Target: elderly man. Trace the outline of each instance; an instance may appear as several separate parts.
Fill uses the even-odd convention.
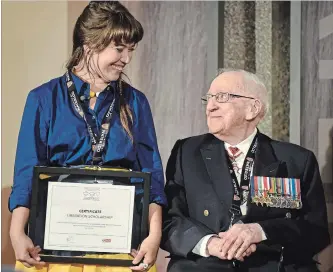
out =
[[[169,206],[164,212],[162,248],[170,252],[169,272],[197,272],[246,271],[252,272],[267,271],[284,271],[288,272],[299,271],[318,271],[313,257],[329,244],[329,237],[326,208],[323,189],[317,161],[313,153],[297,145],[276,141],[259,132],[257,127],[267,111],[267,92],[265,87],[255,75],[242,70],[222,72],[214,79],[208,92],[202,99],[206,106],[207,123],[210,133],[177,141],[169,159],[167,169],[167,181],[165,189],[168,198]]]

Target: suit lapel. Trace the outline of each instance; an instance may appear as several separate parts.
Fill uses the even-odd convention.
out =
[[[201,148],[201,152],[202,158],[205,164],[207,171],[212,182],[216,193],[221,203],[229,208],[232,202],[233,195],[233,191],[232,182],[227,163],[225,154],[224,143],[213,136],[214,135],[209,134],[207,139]]]
[[[284,163],[280,161],[276,158],[275,153],[271,145],[271,139],[264,134],[258,133],[258,150],[257,150],[254,164],[253,175],[257,176],[276,177],[287,176],[287,170]],[[248,208],[247,215],[256,213],[256,209],[261,209],[261,214],[262,212],[263,206],[258,206],[251,204],[251,196],[249,193],[248,202],[247,201]],[[266,207],[266,212],[268,212],[270,208],[266,206],[263,207]]]
[[[255,162],[254,164],[253,175],[258,176],[268,176],[275,177],[279,171],[280,163],[280,162],[276,157],[274,153],[274,151],[270,143],[270,138],[260,133],[258,135],[258,149],[256,153]]]

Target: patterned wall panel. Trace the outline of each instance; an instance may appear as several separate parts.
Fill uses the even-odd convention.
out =
[[[165,165],[173,145],[177,139],[207,132],[204,108],[201,104],[200,97],[208,90],[209,82],[213,77],[217,69],[217,51],[211,48],[210,43],[217,43],[217,33],[210,38],[209,34],[213,29],[217,30],[217,26],[211,27],[214,22],[214,14],[217,14],[217,2],[170,2],[123,2],[142,24],[145,31],[144,39],[139,45],[129,66],[127,72],[132,84],[147,95],[153,112],[160,150],[164,165]],[[214,57],[209,63],[208,60],[213,53]]]
[[[333,35],[328,35],[320,39],[319,34],[319,25],[320,19],[323,19],[333,13],[333,2],[327,1],[320,1],[318,2],[302,2],[302,9],[302,72],[301,76],[302,88],[302,109],[301,113],[302,119],[302,123],[301,144],[310,149],[316,154],[318,153],[318,137],[315,132],[318,130],[318,118],[333,118],[333,79],[319,77],[319,64],[320,60],[328,60],[333,59]]]
[[[227,68],[240,68],[257,74],[264,81],[269,93],[269,110],[265,118],[259,127],[261,131],[276,139],[287,141],[289,140],[289,82],[290,74],[289,70],[290,44],[290,3],[282,1],[270,2],[272,1],[226,1],[224,5],[224,53],[223,66]]]
[[[325,191],[331,235],[333,238],[333,200],[331,195],[333,191],[332,176],[332,159],[333,124],[332,120],[333,116],[333,73],[331,68],[333,60],[333,2],[328,1],[310,2],[302,2],[302,31],[301,42],[302,46],[301,63],[301,84],[302,88],[301,99],[301,145],[311,150],[317,155],[322,176]],[[333,244],[320,254],[320,260],[323,264],[320,271],[331,271],[328,269],[333,269]]]

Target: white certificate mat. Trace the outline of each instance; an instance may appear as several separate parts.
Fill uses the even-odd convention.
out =
[[[91,184],[59,182],[49,182],[48,187],[47,210],[46,215],[44,245],[44,249],[55,250],[88,251],[118,253],[130,253],[131,249],[133,214],[135,191],[135,186],[126,186],[106,184]]]

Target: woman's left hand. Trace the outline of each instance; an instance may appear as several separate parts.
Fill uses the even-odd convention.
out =
[[[160,236],[150,234],[142,243],[139,249],[139,251],[133,250],[132,249],[132,254],[134,258],[133,263],[135,266],[130,267],[131,270],[136,271],[148,271],[154,264],[156,260],[161,238]],[[143,259],[143,260],[138,266],[137,264]]]

